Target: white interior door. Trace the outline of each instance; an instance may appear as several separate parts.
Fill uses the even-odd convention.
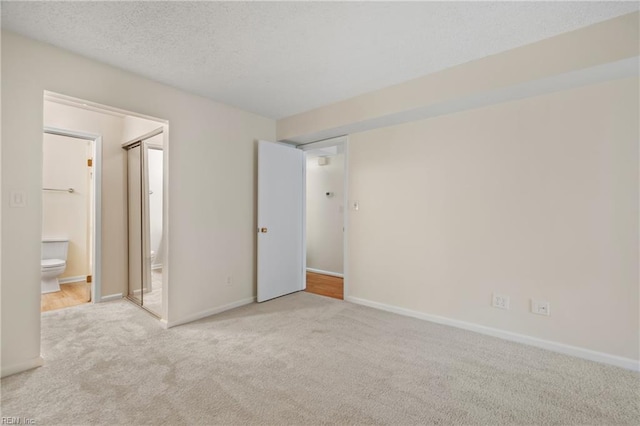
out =
[[[302,151],[287,145],[259,140],[258,151],[258,269],[257,301],[261,302],[304,289],[304,264],[303,221],[304,195],[303,191],[304,173],[304,156]]]

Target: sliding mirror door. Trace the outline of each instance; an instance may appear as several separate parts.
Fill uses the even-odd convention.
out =
[[[154,143],[156,139],[161,138],[162,134],[144,142],[145,166],[145,204],[148,222],[147,234],[144,240],[146,245],[144,252],[147,256],[144,260],[145,271],[147,280],[144,287],[143,306],[159,316],[162,311],[162,302],[163,246],[163,153],[162,146]]]
[[[145,231],[144,233],[145,224],[142,199],[143,187],[142,189],[143,181],[142,144],[140,142],[135,146],[129,147],[127,151],[127,181],[128,199],[127,199],[128,211],[128,298],[138,304],[142,305],[144,278],[143,246]]]
[[[127,160],[128,244],[128,299],[139,305],[160,318],[162,312],[162,273],[164,253],[163,222],[163,139],[162,128],[122,146],[126,150]]]

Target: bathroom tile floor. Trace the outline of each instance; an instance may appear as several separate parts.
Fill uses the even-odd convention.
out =
[[[57,292],[54,292],[41,295],[41,312],[49,311],[83,304],[90,302],[90,285],[85,282],[79,282],[81,283],[61,284],[60,286],[61,290]]]

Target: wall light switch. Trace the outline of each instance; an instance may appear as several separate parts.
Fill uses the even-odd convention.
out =
[[[24,191],[12,191],[10,195],[10,207],[15,208],[22,208],[26,207],[27,203],[27,199],[26,194]]]

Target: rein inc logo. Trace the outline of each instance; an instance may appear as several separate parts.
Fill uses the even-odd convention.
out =
[[[34,425],[36,424],[36,420],[32,418],[22,417],[1,417],[0,420],[0,424],[3,425]]]

